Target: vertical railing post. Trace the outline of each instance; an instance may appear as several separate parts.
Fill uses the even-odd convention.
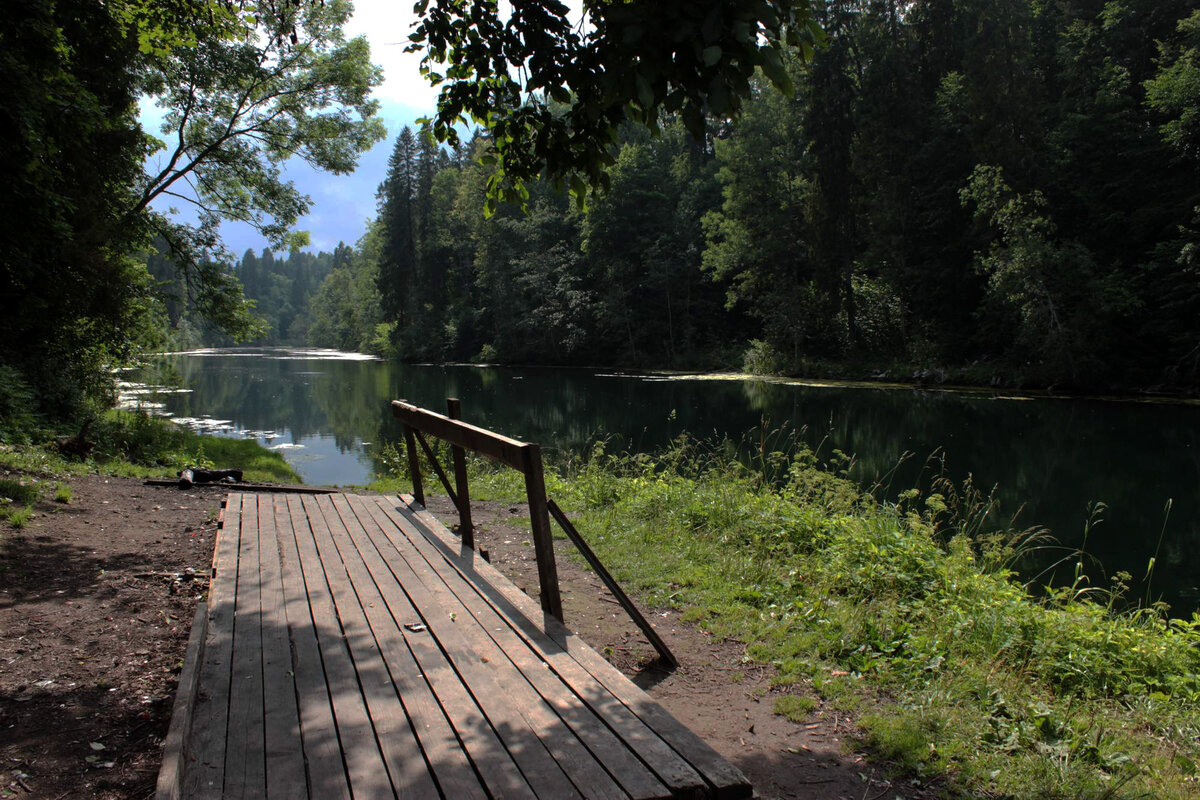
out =
[[[543,470],[543,464],[539,445],[526,443],[522,451],[522,459],[533,540],[539,576],[541,605],[544,611],[563,621],[563,612],[553,548]]]
[[[414,498],[420,505],[425,506],[425,501],[416,441],[412,428],[407,424],[402,424],[413,491]]]
[[[471,511],[465,452],[461,446],[452,445],[451,449],[458,502],[459,524],[459,531],[463,544],[474,550],[473,525]],[[461,404],[459,398],[447,398],[447,416],[453,420],[461,420]]]

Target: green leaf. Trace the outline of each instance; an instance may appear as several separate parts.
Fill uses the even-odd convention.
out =
[[[582,176],[576,174],[571,176],[570,183],[570,192],[575,201],[578,208],[582,209],[587,195],[587,186]]]
[[[709,108],[712,113],[719,115],[727,113],[731,109],[730,96],[727,85],[722,81],[717,81],[711,87],[708,97]]]
[[[780,87],[789,80],[778,50],[773,47],[769,46],[759,49],[762,60],[761,66],[764,74],[776,87]]]
[[[704,48],[702,55],[704,65],[709,67],[713,66],[719,62],[723,54],[722,48],[718,45],[714,45]]]
[[[639,102],[643,109],[651,109],[654,104],[654,94],[651,85],[641,73],[636,73],[635,78]]]

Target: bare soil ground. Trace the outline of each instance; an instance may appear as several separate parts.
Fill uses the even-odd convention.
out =
[[[152,796],[195,602],[205,593],[222,488],[149,488],[137,480],[88,476],[70,481],[74,496],[69,504],[41,503],[27,529],[0,529],[0,798],[144,798]],[[676,671],[663,670],[653,649],[592,572],[566,554],[567,544],[559,546],[558,564],[567,624],[750,777],[760,798],[830,800],[885,800],[932,797],[929,789],[887,779],[884,769],[848,747],[854,725],[837,712],[819,705],[808,720],[798,724],[774,714],[769,668],[746,662],[741,644],[716,640],[669,610],[647,609],[654,625],[682,663]],[[526,591],[536,592],[537,576],[527,526],[513,521],[526,513],[521,506],[476,505],[477,545],[488,550],[493,563]],[[430,508],[448,522],[455,521],[445,498],[433,498]]]

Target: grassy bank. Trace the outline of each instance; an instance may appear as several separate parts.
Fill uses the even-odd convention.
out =
[[[695,443],[683,443],[657,458],[613,456],[598,448],[589,458],[563,465],[547,476],[548,493],[577,516],[578,527],[621,581],[652,604],[674,606],[716,634],[744,641],[750,658],[771,664],[784,695],[776,710],[802,717],[815,695],[852,714],[862,729],[863,745],[896,761],[913,780],[934,784],[950,797],[1075,798],[1186,798],[1200,794],[1200,618],[1171,620],[1155,609],[1120,610],[1121,584],[1087,592],[1079,585],[1035,597],[1007,570],[1020,536],[971,537],[982,509],[970,491],[906,497],[900,504],[882,505],[805,452],[794,458],[762,453],[757,470]],[[472,496],[514,502],[523,499],[523,486],[515,471],[494,472],[481,463],[475,465]]]
[[[243,469],[246,481],[301,482],[280,454],[262,448],[257,442],[199,435],[166,421],[131,412],[109,411],[89,427],[84,442],[65,448],[78,453],[71,457],[56,440],[30,445],[0,445],[0,520],[19,528],[28,521],[32,504],[42,497],[50,497],[58,502],[70,502],[70,491],[63,481],[70,476],[91,473],[136,477],[175,477],[179,470],[193,466]]]

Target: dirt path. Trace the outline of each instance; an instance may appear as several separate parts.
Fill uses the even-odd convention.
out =
[[[195,603],[205,590],[222,490],[154,488],[135,480],[91,476],[70,481],[74,496],[69,504],[43,503],[25,530],[0,529],[0,798],[143,798],[152,796],[178,674]],[[748,775],[763,799],[884,800],[927,797],[909,786],[889,784],[880,769],[843,747],[850,723],[820,706],[803,725],[774,715],[768,669],[745,662],[740,644],[716,641],[669,611],[651,610],[654,625],[683,663],[669,674],[656,666],[653,650],[592,573],[565,554],[560,546],[559,565],[567,624]],[[524,509],[483,503],[475,509],[479,546],[488,549],[493,563],[526,590],[538,585],[527,526],[511,523]],[[449,519],[447,501],[435,497],[431,509]]]

